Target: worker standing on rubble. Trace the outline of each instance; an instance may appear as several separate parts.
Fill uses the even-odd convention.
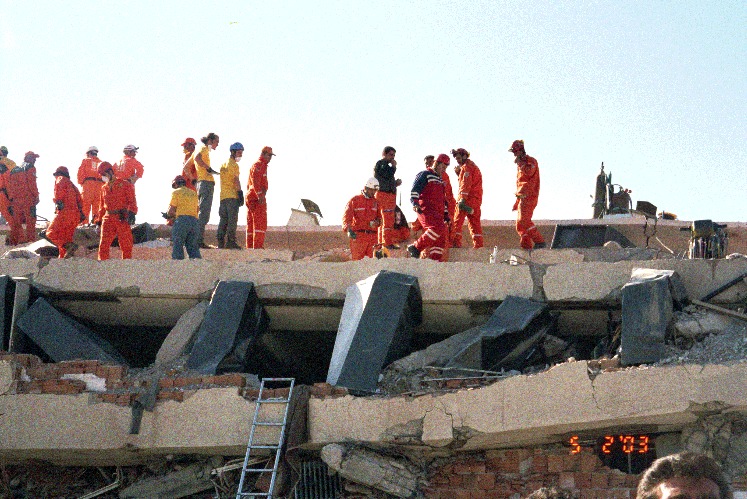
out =
[[[464,147],[450,151],[457,162],[458,169],[458,198],[453,222],[451,230],[451,245],[458,248],[462,246],[462,228],[466,217],[472,239],[473,247],[477,249],[484,246],[481,222],[481,206],[483,193],[481,172],[477,165],[469,158],[470,154]]]
[[[102,162],[99,166],[99,172],[104,183],[102,187],[102,200],[100,209],[96,222],[101,225],[101,231],[98,255],[98,260],[106,260],[110,258],[110,250],[114,237],[118,238],[119,246],[122,252],[122,259],[132,259],[133,237],[128,219],[132,218],[137,212],[137,207],[134,187],[131,182],[117,178],[112,165],[107,162]]]
[[[48,240],[57,246],[59,253],[59,258],[71,258],[78,247],[73,241],[76,228],[86,217],[83,211],[83,202],[82,197],[78,189],[70,179],[68,167],[60,166],[54,172],[55,181],[53,202],[55,206],[55,216],[46,230],[46,236]]]
[[[391,146],[386,146],[382,152],[382,159],[377,162],[374,167],[374,176],[379,183],[379,189],[376,193],[376,199],[378,203],[381,214],[382,225],[379,229],[378,242],[384,246],[387,250],[398,249],[401,247],[393,242],[393,233],[394,217],[396,202],[396,189],[402,183],[401,179],[395,179],[396,167],[397,163],[395,159],[396,149]]]
[[[200,227],[199,247],[205,249],[212,248],[204,242],[204,235],[205,229],[210,217],[215,185],[215,181],[213,174],[219,173],[212,169],[210,163],[210,151],[216,149],[219,144],[219,136],[211,132],[200,139],[204,145],[198,153],[194,155],[194,161],[197,173],[197,181],[196,185],[199,203],[199,212],[198,216]]]
[[[538,201],[540,186],[540,175],[537,160],[526,154],[523,140],[515,140],[508,151],[514,154],[517,167],[516,198],[512,211],[518,211],[516,225],[516,230],[520,238],[520,247],[527,250],[546,248],[546,242],[532,221],[533,213]]]
[[[262,150],[259,158],[252,166],[249,173],[246,198],[246,205],[248,209],[247,217],[246,240],[246,245],[247,249],[263,249],[267,225],[267,212],[266,195],[268,188],[268,184],[267,171],[269,163],[274,155],[272,147],[266,146]]]
[[[0,214],[9,226],[12,215],[12,208],[10,208],[10,202],[7,190],[7,180],[9,172],[16,166],[15,162],[8,158],[8,149],[4,146],[0,146]]]
[[[423,228],[423,233],[415,242],[406,248],[411,257],[419,258],[422,252],[427,252],[428,258],[438,261],[443,261],[444,246],[448,231],[447,227],[448,215],[443,181],[441,175],[451,161],[446,154],[441,154],[436,158],[434,166],[421,172],[416,176],[413,184],[410,199],[414,210],[418,215],[418,220]]]
[[[10,222],[10,238],[13,244],[19,244],[36,241],[37,237],[36,230],[36,207],[39,202],[39,195],[36,178],[35,160],[40,156],[32,151],[28,151],[24,156],[24,161],[21,166],[16,166],[8,172],[6,187],[10,202],[10,210],[12,214]],[[25,223],[25,231],[23,225]]]
[[[98,167],[101,161],[98,157],[99,149],[95,146],[90,146],[86,153],[86,157],[82,160],[77,172],[77,182],[81,186],[82,208],[85,217],[81,224],[95,223],[95,217],[99,211],[101,199],[101,191],[102,181],[98,171]]]
[[[240,172],[238,163],[243,156],[244,146],[239,142],[235,142],[230,147],[230,156],[227,162],[222,165],[220,171],[220,189],[219,222],[217,230],[218,248],[233,249],[241,249],[236,240],[236,234],[239,208],[243,202],[244,198],[239,177]]]
[[[184,178],[186,182],[186,187],[196,192],[197,172],[195,165],[194,154],[196,147],[196,140],[188,136],[182,144],[184,156],[182,172],[181,174]]]
[[[139,149],[140,148],[130,144],[123,149],[124,156],[120,162],[112,166],[118,179],[128,181],[134,185],[137,180],[143,177],[144,167],[135,157]],[[131,225],[135,223],[135,214],[133,213],[129,215],[127,222]]]
[[[360,260],[366,257],[372,258],[374,250],[378,240],[378,228],[381,224],[381,220],[378,203],[375,196],[380,184],[374,176],[366,182],[360,194],[356,195],[348,201],[343,217],[342,230],[348,234],[352,260]]]
[[[198,217],[199,205],[197,193],[187,187],[187,180],[181,175],[177,175],[172,182],[172,194],[170,204],[165,217],[173,221],[172,238],[172,259],[183,260],[185,246],[189,259],[201,259],[199,244],[199,233],[200,229]]]

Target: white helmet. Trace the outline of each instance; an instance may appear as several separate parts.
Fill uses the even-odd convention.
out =
[[[379,181],[374,177],[370,177],[372,178],[369,178],[365,185],[366,188],[379,189]]]

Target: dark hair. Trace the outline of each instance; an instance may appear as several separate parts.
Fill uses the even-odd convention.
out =
[[[396,154],[396,150],[394,147],[390,146],[386,146],[383,150],[382,155],[385,155],[389,153],[390,152],[395,152]]]
[[[551,487],[542,487],[536,490],[527,496],[526,499],[572,499],[575,497],[571,491],[553,486]]]
[[[636,499],[658,499],[658,486],[666,480],[677,477],[686,477],[698,479],[711,479],[718,487],[721,499],[732,499],[732,494],[729,483],[720,466],[715,460],[705,455],[691,452],[682,452],[657,459],[644,473],[638,485]]]
[[[435,156],[433,155],[426,155],[424,158],[424,160],[433,159],[435,159]]]
[[[201,142],[206,145],[210,141],[216,139],[220,138],[219,137],[218,135],[212,132],[211,132],[205,137],[201,137]]]

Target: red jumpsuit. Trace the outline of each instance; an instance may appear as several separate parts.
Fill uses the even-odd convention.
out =
[[[462,228],[466,217],[473,242],[473,248],[479,248],[483,247],[483,237],[480,216],[481,218],[481,205],[483,192],[482,185],[482,176],[480,171],[476,164],[468,158],[462,166],[459,175],[459,187],[458,198],[463,200],[473,211],[469,214],[465,211],[460,210],[457,205],[451,233],[452,235],[451,239],[454,247],[461,247],[462,243]]]
[[[392,229],[392,242],[395,244],[401,243],[407,241],[410,237],[411,231],[404,214],[400,208],[401,207],[395,205],[394,222]]]
[[[13,212],[10,222],[10,238],[14,244],[21,244],[27,242],[32,242],[37,239],[36,230],[36,206],[39,202],[39,196],[36,179],[36,169],[32,164],[24,163],[20,166],[16,166],[8,173],[6,186]],[[23,226],[24,222],[26,224],[25,232]]]
[[[126,180],[132,182],[136,179],[142,178],[144,170],[143,166],[136,158],[129,156],[124,156],[120,162],[113,165],[113,168],[116,178]]]
[[[197,176],[197,172],[194,160],[194,152],[190,152],[185,154],[185,158],[184,158],[182,175],[186,181],[186,187],[196,192],[197,191],[196,184]]]
[[[267,206],[265,196],[268,189],[268,184],[267,173],[268,163],[262,156],[253,165],[250,170],[247,188],[246,203],[248,210],[247,217],[246,240],[246,247],[249,249],[262,249],[264,246],[265,235],[267,227]]]
[[[516,193],[517,197],[513,207],[513,211],[519,210],[516,223],[516,230],[520,237],[520,246],[524,249],[531,250],[536,243],[545,243],[544,239],[532,221],[533,212],[537,204],[540,187],[540,176],[538,164],[535,158],[525,155],[522,159],[516,158],[517,170]]]
[[[377,228],[381,221],[379,214],[379,208],[378,203],[373,197],[369,198],[363,194],[359,194],[350,199],[346,206],[343,218],[342,229],[346,233],[351,229],[356,235],[356,239],[349,238],[350,248],[353,260],[360,260],[366,257],[372,258],[374,248],[377,244],[378,232]],[[372,224],[372,222],[380,222]]]
[[[135,196],[134,186],[128,181],[115,178],[114,180],[104,184],[101,189],[102,193],[102,204],[97,218],[102,221],[101,234],[98,255],[98,260],[107,260],[110,256],[110,248],[115,236],[118,240],[123,259],[128,259],[132,257],[133,238],[130,226],[127,221],[127,210],[137,214],[137,206]]]
[[[95,217],[99,213],[101,198],[101,187],[103,182],[97,170],[101,160],[97,157],[92,158],[84,158],[82,161],[77,173],[77,183],[81,186],[82,194],[81,193],[83,212],[85,218],[82,223],[96,223]]]
[[[10,170],[16,166],[14,162],[7,158],[0,158],[0,214],[10,226],[12,217],[9,210],[10,202],[7,190],[7,180]]]
[[[410,198],[412,205],[419,208],[418,219],[424,231],[413,245],[422,253],[427,251],[428,258],[438,261],[443,261],[444,248],[448,231],[445,220],[448,216],[443,179],[433,171],[428,169],[419,173],[416,177],[413,184]]]
[[[58,175],[55,180],[54,195],[53,200],[55,204],[62,202],[62,209],[56,209],[56,213],[54,218],[47,229],[46,235],[49,240],[58,247],[59,253],[59,258],[63,258],[67,255],[65,245],[73,241],[75,230],[83,215],[82,208],[82,198],[80,193],[77,188],[70,179],[63,175]]]

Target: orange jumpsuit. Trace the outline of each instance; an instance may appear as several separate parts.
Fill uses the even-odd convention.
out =
[[[144,170],[143,166],[136,158],[128,156],[124,156],[120,162],[113,165],[114,172],[117,179],[127,180],[132,182],[136,179],[142,178]]]
[[[267,207],[266,200],[264,196],[268,189],[268,184],[267,173],[268,163],[262,156],[253,165],[250,169],[248,182],[247,186],[246,203],[248,210],[247,217],[246,240],[246,247],[249,249],[262,249],[264,246],[265,235],[267,227]]]
[[[58,175],[55,180],[54,195],[53,200],[55,204],[62,202],[62,209],[56,209],[56,213],[54,218],[47,229],[46,235],[50,242],[56,245],[59,251],[59,258],[64,258],[66,254],[65,244],[72,242],[76,228],[83,216],[81,194],[71,180],[63,175]]]
[[[381,222],[378,203],[375,198],[369,198],[361,193],[350,199],[346,206],[343,218],[342,229],[346,233],[350,230],[355,231],[356,239],[349,238],[349,244],[353,260],[360,260],[366,257],[372,258],[374,248],[377,244],[378,224],[371,224],[376,221]]]
[[[98,157],[88,158],[83,159],[77,173],[77,183],[81,186],[82,194],[82,207],[85,218],[82,223],[95,223],[95,218],[99,211],[101,199],[101,187],[103,182],[97,170],[101,161]]]
[[[16,166],[15,162],[5,157],[0,158],[0,214],[10,226],[12,215],[11,217],[9,209],[10,202],[7,190],[7,180],[9,172],[12,169]]]
[[[24,162],[21,166],[17,166],[8,172],[6,187],[13,211],[10,222],[10,238],[14,244],[21,244],[27,242],[32,242],[37,239],[36,230],[36,206],[39,202],[39,194],[36,179],[36,168],[30,164]],[[24,222],[26,224],[25,231],[23,227]]]
[[[186,181],[186,187],[196,192],[197,190],[196,186],[197,176],[197,172],[194,159],[194,151],[189,153],[185,153],[185,158],[184,158],[182,174]]]
[[[110,247],[115,237],[117,236],[123,259],[128,259],[132,257],[133,238],[131,228],[127,221],[127,210],[137,214],[137,209],[134,187],[129,181],[116,178],[114,180],[104,184],[101,189],[102,193],[102,204],[97,218],[102,221],[101,234],[98,255],[98,260],[107,260],[110,256]]]
[[[400,207],[395,205],[394,222],[392,230],[392,241],[395,245],[406,241],[410,238],[411,232],[405,216]]]
[[[483,237],[480,216],[481,218],[481,205],[483,192],[482,185],[482,176],[480,171],[476,164],[468,158],[462,166],[459,175],[459,191],[457,197],[465,201],[468,207],[472,208],[473,212],[469,214],[465,211],[460,210],[457,205],[451,233],[452,245],[455,247],[461,247],[462,243],[462,229],[465,217],[467,220],[472,239],[474,248],[479,248],[483,247]]]
[[[540,186],[540,176],[538,164],[535,158],[525,155],[522,160],[516,157],[515,161],[517,165],[516,200],[513,207],[513,211],[518,211],[516,230],[520,238],[520,246],[524,249],[531,250],[536,243],[545,243],[544,239],[532,221],[533,212],[538,202]]]

